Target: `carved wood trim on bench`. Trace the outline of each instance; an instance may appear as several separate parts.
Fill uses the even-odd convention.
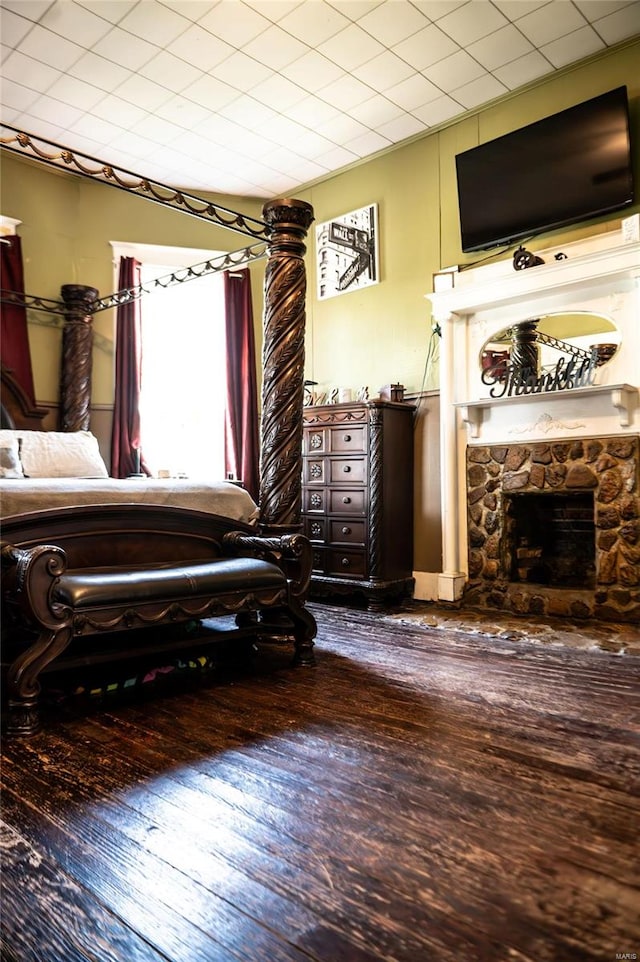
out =
[[[299,533],[261,539],[250,526],[201,511],[152,505],[121,504],[76,507],[9,518],[3,527],[2,560],[2,591],[9,663],[6,674],[10,734],[31,734],[39,728],[38,705],[41,673],[53,665],[64,667],[63,657],[72,640],[95,634],[110,635],[114,660],[124,654],[118,635],[131,629],[150,628],[231,614],[244,615],[243,628],[247,628],[246,614],[275,609],[287,617],[280,634],[294,639],[294,664],[312,665],[316,624],[303,602],[311,571],[310,545]],[[148,651],[155,651],[155,639],[150,633]]]

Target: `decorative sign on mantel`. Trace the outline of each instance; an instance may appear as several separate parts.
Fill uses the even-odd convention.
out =
[[[496,398],[570,390],[590,386],[595,383],[596,369],[603,362],[604,358],[599,345],[594,345],[589,351],[545,334],[537,329],[540,319],[530,319],[513,326],[510,330],[510,350],[495,357],[495,363],[489,363],[482,370],[481,379],[483,384],[491,385],[490,396]],[[538,344],[544,344],[562,353],[555,365],[540,372]]]
[[[489,393],[492,398],[497,398],[556,391],[562,391],[594,385],[597,361],[595,355],[590,358],[571,358],[567,363],[564,357],[560,358],[554,368],[539,375],[526,368],[517,367],[508,362],[501,361],[483,371],[481,376],[483,384],[492,386]]]

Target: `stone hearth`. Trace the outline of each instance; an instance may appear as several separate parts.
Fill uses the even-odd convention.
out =
[[[501,445],[476,445],[467,447],[467,479],[469,578],[464,597],[465,603],[481,607],[492,607],[519,614],[550,615],[640,623],[640,440],[636,437],[620,436],[588,439]],[[505,495],[513,493],[592,492],[594,497],[596,568],[595,589],[559,587],[510,581],[510,564],[506,544]]]

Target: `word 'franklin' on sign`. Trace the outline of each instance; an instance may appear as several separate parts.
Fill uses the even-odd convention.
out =
[[[502,361],[484,370],[481,376],[483,384],[491,385],[490,396],[494,398],[568,390],[591,385],[595,382],[596,366],[596,354],[588,358],[572,358],[567,363],[564,357],[560,358],[553,369],[539,375],[535,372],[517,367]]]

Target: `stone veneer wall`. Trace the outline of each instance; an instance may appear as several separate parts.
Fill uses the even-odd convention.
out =
[[[478,607],[508,610],[518,614],[536,614],[640,623],[640,438],[633,436],[599,438],[506,445],[472,446],[467,447],[468,521],[469,539],[469,579],[463,603]],[[596,590],[559,588],[510,581],[505,562],[503,493],[584,492],[594,491],[596,540]]]

